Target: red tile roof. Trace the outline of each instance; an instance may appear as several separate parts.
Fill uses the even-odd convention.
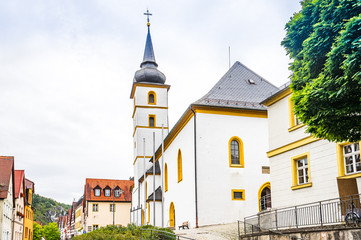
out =
[[[12,156],[0,156],[0,199],[2,199],[7,198],[9,186],[14,183],[11,183],[12,180],[13,182],[13,176],[11,179],[11,174],[13,173],[14,169],[14,157]]]
[[[87,201],[113,201],[113,187],[119,187],[124,192],[119,196],[121,197],[114,197],[114,201],[117,202],[131,202],[132,196],[130,189],[134,182],[133,180],[123,180],[101,179],[93,179],[87,178],[86,181],[84,192],[84,199]],[[108,197],[104,196],[104,190],[107,186],[111,188],[111,195]],[[98,185],[101,189],[101,195],[99,196],[94,196],[94,190]]]
[[[21,187],[24,180],[24,170],[16,170],[14,171],[15,173],[15,198],[19,198],[19,194],[21,191]]]

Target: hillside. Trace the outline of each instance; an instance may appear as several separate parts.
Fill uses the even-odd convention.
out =
[[[52,199],[41,196],[37,194],[33,194],[33,207],[35,208],[34,217],[34,221],[36,221],[40,222],[44,225],[46,225],[51,222],[56,222],[58,217],[66,214],[68,209],[72,207],[71,206],[66,204],[60,203]]]

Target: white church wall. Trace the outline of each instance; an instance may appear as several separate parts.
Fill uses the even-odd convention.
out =
[[[197,153],[198,181],[198,194],[199,226],[207,225],[234,222],[241,219],[245,216],[258,213],[258,192],[260,188],[264,183],[269,181],[269,174],[262,174],[262,166],[269,166],[268,160],[266,154],[268,143],[267,119],[263,118],[243,117],[226,115],[206,114],[201,114],[197,113]],[[229,141],[233,136],[237,136],[243,141],[244,147],[244,168],[233,168],[229,166]],[[245,201],[232,200],[232,189],[245,189]]]
[[[168,173],[168,190],[165,194],[164,211],[164,223],[166,227],[169,227],[169,212],[170,204],[173,202],[175,209],[175,226],[181,225],[183,222],[188,221],[190,227],[195,227],[195,201],[194,192],[195,194],[194,185],[195,187],[194,178],[194,137],[193,118],[191,118],[187,124],[173,141],[164,154],[164,162],[167,163]],[[182,155],[182,169],[183,176],[182,181],[178,182],[177,167],[177,163],[178,151],[180,148]]]
[[[167,127],[167,120],[168,122],[167,115],[167,109],[151,108],[137,108],[136,113],[137,116],[146,116],[144,117],[137,117],[136,120],[135,124],[138,126],[149,126],[148,117],[150,115],[155,115],[155,126],[158,127],[162,127],[162,123],[164,126],[165,127]]]
[[[272,207],[275,208],[297,205],[307,203],[339,197],[337,183],[337,178],[338,174],[336,154],[336,145],[325,140],[320,140],[283,153],[270,158],[271,174],[271,184]],[[309,169],[312,186],[304,188],[292,190],[292,175],[291,158],[300,154],[306,153],[309,152],[310,162]]]
[[[310,136],[309,134],[304,133],[306,127],[302,127],[298,129],[294,130],[290,132],[287,130],[290,128],[289,117],[289,102],[288,98],[290,95],[282,99],[268,107],[269,135],[269,151],[296,141],[303,138]]]
[[[147,87],[141,86],[136,87],[135,94],[134,93],[135,99],[135,104],[138,105],[149,105],[148,102],[148,92],[152,91],[156,93],[156,104],[152,105],[153,106],[157,106],[168,107],[168,93],[167,88],[160,88],[155,85],[155,87]]]

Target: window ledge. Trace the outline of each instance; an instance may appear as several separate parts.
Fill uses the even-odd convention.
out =
[[[233,168],[244,168],[244,165],[238,164],[231,164],[230,167]]]
[[[304,123],[300,123],[300,124],[293,126],[288,129],[289,132],[293,131],[302,127],[306,125]]]
[[[361,177],[361,173],[359,172],[360,173],[355,173],[347,175],[337,177],[337,179],[348,179]]]
[[[308,183],[300,185],[296,185],[291,187],[292,190],[295,190],[303,188],[311,187],[312,186],[312,182],[311,182],[309,183]]]

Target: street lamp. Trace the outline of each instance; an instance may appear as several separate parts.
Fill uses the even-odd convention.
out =
[[[124,191],[120,189],[115,190],[115,184],[113,187],[113,204],[112,208],[113,214],[113,225],[115,225],[115,194],[117,194],[117,197],[121,197],[120,196]]]

